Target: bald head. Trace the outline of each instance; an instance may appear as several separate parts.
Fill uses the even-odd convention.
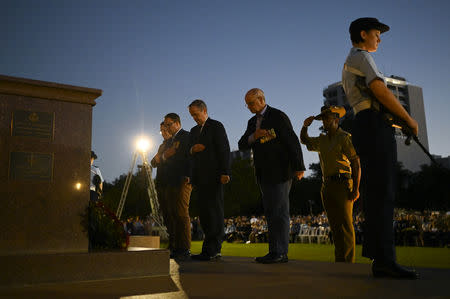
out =
[[[252,88],[254,89],[251,89],[246,93],[245,98],[246,105],[251,112],[254,113],[259,113],[263,110],[266,105],[265,101],[265,97],[264,93],[261,89],[257,88]]]

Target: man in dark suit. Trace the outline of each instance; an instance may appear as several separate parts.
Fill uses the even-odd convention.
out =
[[[165,169],[165,174],[167,181],[167,187],[165,193],[165,200],[167,200],[167,210],[168,214],[167,225],[173,233],[170,237],[174,248],[172,250],[171,257],[181,260],[189,259],[190,255],[191,236],[189,210],[189,204],[192,187],[189,183],[190,170],[189,153],[189,133],[181,128],[181,124],[180,117],[174,113],[168,113],[164,119],[164,124],[168,131],[173,136],[169,140],[168,147],[161,156]]]
[[[266,105],[264,93],[261,89],[255,88],[248,91],[245,97],[245,101],[248,108],[255,115],[248,122],[247,129],[239,141],[239,150],[253,149],[255,172],[262,195],[264,210],[268,225],[269,237],[269,253],[265,256],[255,258],[256,262],[268,264],[273,263],[283,263],[288,261],[289,225],[289,193],[293,176],[299,181],[303,176],[305,170],[301,148],[290,121],[286,114],[279,110]]]
[[[189,112],[198,125],[192,128],[190,132],[190,153],[192,157],[192,183],[198,192],[198,197],[200,204],[200,223],[203,229],[205,236],[201,254],[197,255],[192,255],[192,259],[204,261],[216,260],[221,258],[221,247],[224,237],[224,210],[223,185],[230,181],[230,149],[228,140],[224,126],[219,122],[208,117],[206,104],[202,100],[196,99],[189,106]]]
[[[160,132],[164,140],[161,145],[160,145],[156,154],[151,161],[151,167],[157,168],[157,172],[155,182],[158,199],[160,208],[164,221],[166,227],[169,235],[169,244],[168,248],[173,251],[175,247],[173,239],[175,235],[172,227],[169,225],[173,224],[167,220],[170,218],[168,212],[168,203],[165,197],[166,196],[167,182],[166,166],[163,162],[162,157],[163,153],[169,148],[172,141],[172,137],[168,130],[164,124],[164,122],[161,122],[160,127]]]

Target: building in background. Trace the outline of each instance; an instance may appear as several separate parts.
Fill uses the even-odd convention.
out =
[[[387,85],[403,106],[418,123],[419,127],[419,131],[418,138],[427,150],[429,149],[423,97],[422,88],[411,84],[404,78],[395,76],[385,77]],[[405,141],[406,137],[397,129],[396,133],[397,147],[397,153],[398,161],[402,163],[405,168],[411,171],[416,172],[420,170],[420,166],[424,164],[430,164],[430,160],[417,144],[413,141],[410,146],[405,145]],[[324,102],[327,105],[335,105],[344,106],[347,112],[346,116],[341,121],[349,123],[354,118],[354,114],[347,100],[342,86],[342,82],[337,82],[330,85],[323,90]]]

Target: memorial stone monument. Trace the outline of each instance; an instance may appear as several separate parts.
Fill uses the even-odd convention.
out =
[[[92,111],[96,99],[102,94],[101,90],[6,76],[0,75],[0,221],[1,225],[0,252],[0,262],[2,269],[0,276],[0,286],[46,282],[102,279],[151,275],[168,275],[169,258],[167,250],[140,252],[88,253],[88,238],[81,225],[82,215],[89,201],[90,159],[92,123]]]
[[[2,237],[0,241],[0,255],[32,253],[86,252],[88,247],[87,237],[80,224],[81,215],[89,201],[89,194],[92,108],[95,104],[95,99],[102,94],[101,90],[4,76],[0,76],[0,217],[2,225]]]

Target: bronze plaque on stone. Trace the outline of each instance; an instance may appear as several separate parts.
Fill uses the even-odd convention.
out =
[[[22,152],[11,152],[10,154],[9,175],[10,180],[30,180],[51,181],[53,174],[53,153],[44,153]]]
[[[33,137],[52,140],[54,133],[54,113],[44,112],[26,111],[18,110],[13,112],[11,130],[12,136],[24,136]]]

